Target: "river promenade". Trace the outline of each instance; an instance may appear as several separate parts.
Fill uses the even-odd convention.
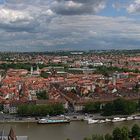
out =
[[[51,116],[48,118],[54,119],[67,118],[71,121],[84,121],[85,117],[88,117],[94,119],[100,119],[98,120],[109,118],[107,119],[112,119],[116,117],[125,117],[125,118],[129,116],[127,115],[122,115],[106,116],[102,116],[99,114],[82,114],[74,113],[76,114],[62,115],[55,116]],[[37,123],[39,118],[41,117],[18,117],[13,115],[1,114],[0,115],[0,123],[11,123],[9,122],[14,123]],[[133,114],[133,116],[140,116],[140,113],[136,114]],[[44,116],[43,118],[45,118]]]

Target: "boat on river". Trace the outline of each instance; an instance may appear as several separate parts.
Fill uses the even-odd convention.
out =
[[[120,122],[126,120],[126,118],[123,118],[117,117],[113,119],[112,122]]]
[[[129,116],[125,119],[128,120],[134,120],[134,117],[133,116]]]
[[[106,118],[105,121],[106,122],[111,122],[111,119]]]
[[[100,122],[98,121],[100,120],[95,120],[91,118],[88,119],[88,124],[92,124]]]
[[[99,120],[98,123],[105,123],[107,121],[103,120]]]
[[[90,118],[91,117],[85,116],[84,119],[84,121],[88,121]]]
[[[66,123],[70,123],[70,120],[68,119],[53,119],[43,118],[38,120],[38,124],[55,124]]]

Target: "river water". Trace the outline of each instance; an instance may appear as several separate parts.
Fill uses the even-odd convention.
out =
[[[69,124],[47,124],[45,125],[33,123],[8,123],[2,124],[1,122],[0,126],[1,130],[4,126],[5,132],[5,134],[8,134],[10,127],[13,127],[17,135],[25,136],[25,135],[29,137],[29,140],[65,140],[68,138],[70,138],[72,140],[83,140],[83,138],[88,136],[89,137],[93,134],[100,134],[111,133],[113,129],[113,128],[118,127],[126,126],[130,127],[134,124],[136,123],[140,125],[140,120],[134,120],[132,121],[128,121],[112,123],[93,124],[88,125],[87,122],[82,121],[76,122],[72,122]]]

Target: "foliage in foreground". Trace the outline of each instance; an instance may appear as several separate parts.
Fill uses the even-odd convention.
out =
[[[113,131],[112,134],[108,134],[108,133],[105,135],[94,135],[96,134],[92,135],[89,139],[89,137],[86,137],[82,140],[140,140],[140,128],[136,123],[131,129],[130,131],[126,126],[125,128],[125,126],[121,128],[116,127]],[[66,139],[69,140],[71,139]]]

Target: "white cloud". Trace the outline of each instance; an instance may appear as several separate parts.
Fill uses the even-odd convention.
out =
[[[140,0],[135,0],[127,7],[127,11],[130,13],[139,13],[140,11]]]
[[[79,8],[83,5],[81,3],[77,3],[73,1],[67,1],[65,4],[66,7],[71,8]]]
[[[125,17],[114,17],[98,16],[95,14],[105,8],[106,4],[106,0],[44,0],[6,0],[6,4],[0,7],[0,50],[11,49],[9,50],[30,51],[41,51],[46,50],[63,48],[80,49],[86,49],[88,48],[93,49],[97,47],[98,49],[109,48],[115,48],[118,44],[118,48],[124,47],[131,46],[139,47],[140,37],[140,24],[138,20]],[[138,0],[131,4],[139,4]]]
[[[5,8],[1,8],[0,11],[0,21],[3,22],[7,23],[8,22],[13,22],[26,21],[34,19],[32,18],[34,17],[32,17],[26,12],[22,12],[24,11],[20,12],[22,11],[13,10]]]
[[[54,12],[50,9],[49,8],[46,12],[46,15],[51,16],[55,15],[54,14]]]
[[[90,14],[94,14],[104,9],[106,5],[106,0],[56,0],[51,6],[55,13],[56,12],[57,14],[64,15],[75,15]]]

